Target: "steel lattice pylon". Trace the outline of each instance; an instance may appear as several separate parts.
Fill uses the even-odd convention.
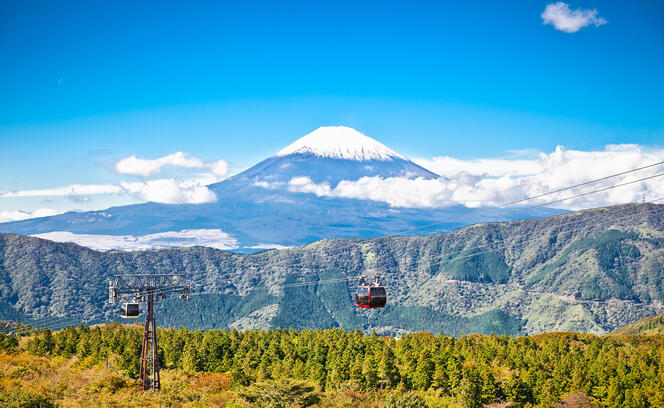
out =
[[[117,275],[109,283],[109,302],[113,304],[123,299],[130,298],[134,301],[147,303],[147,312],[145,322],[140,365],[140,377],[142,390],[160,390],[159,362],[158,347],[155,319],[154,303],[165,299],[171,294],[179,294],[181,299],[190,301],[191,281],[184,275],[135,274],[137,275]]]

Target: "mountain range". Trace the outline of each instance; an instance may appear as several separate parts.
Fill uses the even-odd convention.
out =
[[[438,175],[416,164],[377,141],[346,126],[319,128],[247,170],[220,182],[207,186],[217,199],[213,202],[198,204],[162,204],[153,202],[109,208],[102,211],[76,212],[0,224],[0,231],[36,236],[62,242],[74,242],[99,250],[122,249],[128,250],[191,246],[197,245],[243,252],[254,252],[261,249],[300,246],[325,238],[358,238],[402,234],[418,235],[447,230],[484,220],[464,206],[451,206],[444,208],[412,208],[390,205],[381,201],[353,198],[335,192],[348,185],[348,181],[399,178],[428,180],[437,179]],[[496,221],[559,214],[562,210],[539,208],[517,213],[491,214]],[[435,223],[436,229],[421,227]]]
[[[664,310],[664,205],[631,204],[562,214],[551,217],[475,225],[443,234],[424,236],[400,236],[360,239],[332,239],[317,241],[303,247],[243,254],[203,247],[124,252],[120,251],[99,252],[71,243],[61,243],[15,234],[0,234],[0,319],[31,321],[47,318],[52,323],[68,318],[98,321],[118,319],[117,306],[107,304],[108,279],[115,274],[148,273],[187,273],[196,283],[192,302],[174,299],[158,304],[159,325],[207,329],[288,327],[298,329],[333,328],[373,330],[385,335],[425,330],[450,334],[477,333],[531,334],[552,331],[578,331],[602,334]],[[351,301],[356,283],[361,276],[381,275],[388,292],[388,306],[381,310],[358,310]]]

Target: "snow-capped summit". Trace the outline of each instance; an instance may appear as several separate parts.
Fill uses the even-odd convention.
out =
[[[226,180],[210,186],[221,197],[227,189],[245,190],[244,186],[270,185],[268,186],[286,185],[295,178],[305,177],[316,183],[326,183],[333,187],[343,180],[357,180],[363,177],[379,177],[384,178],[397,177],[433,179],[439,176],[405,158],[381,143],[351,128],[343,126],[321,127],[300,138],[277,153],[249,169]]]
[[[328,127],[321,127],[297,140],[285,148],[278,152],[275,156],[280,157],[295,154],[311,154],[319,157],[360,161],[373,160],[377,160],[386,161],[395,158],[406,159],[381,143],[349,127],[341,126],[330,126]]]

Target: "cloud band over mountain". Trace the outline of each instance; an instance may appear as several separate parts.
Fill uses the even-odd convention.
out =
[[[326,182],[316,183],[306,176],[293,178],[287,183],[256,182],[257,186],[272,189],[286,189],[292,192],[308,193],[323,197],[336,197],[380,201],[395,207],[418,208],[438,208],[461,205],[473,208],[485,206],[493,206],[556,190],[658,162],[664,161],[664,149],[649,149],[636,145],[608,145],[602,151],[590,151],[568,150],[559,145],[553,153],[539,153],[536,157],[529,159],[494,158],[490,159],[462,160],[447,156],[415,160],[416,163],[443,176],[437,179],[430,179],[398,177],[363,177],[357,180],[344,180],[333,186]],[[664,187],[664,179],[658,178],[607,191],[557,203],[555,207],[572,210],[660,198]],[[652,175],[663,170],[659,166],[620,177],[590,186],[578,192],[588,191]],[[567,191],[546,197],[547,202],[562,199],[574,194]]]
[[[274,182],[267,180],[256,180],[253,185],[272,190],[284,189],[293,192],[313,194],[320,197],[334,197],[384,202],[394,207],[415,208],[442,208],[457,205],[471,207],[492,206],[562,188],[664,160],[664,148],[648,148],[633,144],[607,145],[603,150],[591,151],[569,150],[559,145],[552,153],[529,152],[527,157],[488,158],[464,160],[448,156],[415,159],[414,162],[442,176],[437,179],[398,177],[365,177],[343,180],[334,185],[324,182],[314,182],[306,175],[291,178],[288,182]],[[206,186],[218,180],[213,174],[207,174],[195,178],[181,179],[167,178],[138,181],[124,181],[118,184],[76,185],[37,190],[26,190],[0,193],[0,198],[20,197],[83,196],[108,194],[119,195],[133,195],[138,200],[169,204],[196,204],[214,202],[218,197]],[[560,203],[556,207],[572,210],[637,201],[657,199],[664,189],[664,179],[656,179]],[[0,222],[13,221],[56,214],[55,210],[43,208],[37,211],[5,211],[0,214]],[[659,168],[654,168],[612,180],[596,186],[600,187],[654,174]],[[548,197],[551,201],[566,197],[570,193],[561,193]],[[163,157],[189,157],[176,154]]]

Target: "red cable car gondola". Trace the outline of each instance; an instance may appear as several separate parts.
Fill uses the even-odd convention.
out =
[[[355,295],[356,305],[362,308],[384,308],[387,299],[385,287],[379,285],[379,279],[377,276],[375,282],[372,284],[367,284],[363,278],[362,278]]]

